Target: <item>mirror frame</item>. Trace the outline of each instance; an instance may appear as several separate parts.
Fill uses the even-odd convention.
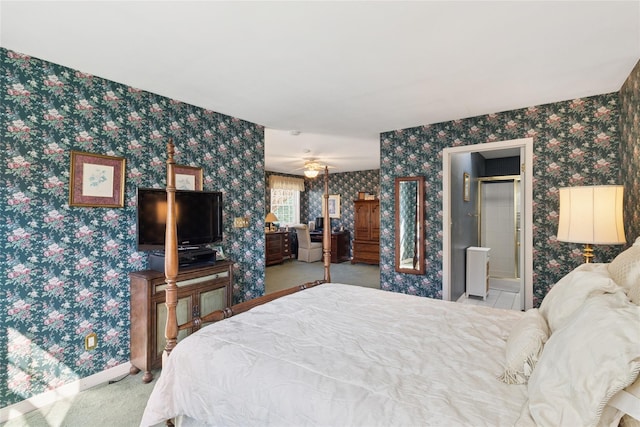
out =
[[[412,177],[396,177],[394,186],[395,190],[395,206],[394,204],[395,216],[395,271],[401,273],[421,275],[425,273],[425,252],[424,229],[424,184],[425,180],[423,176],[416,176]],[[400,265],[400,208],[400,186],[402,182],[417,182],[417,226],[416,253],[418,257],[416,268],[401,268]]]

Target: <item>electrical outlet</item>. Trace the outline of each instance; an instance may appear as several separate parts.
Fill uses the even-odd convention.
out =
[[[234,219],[234,223],[233,227],[236,228],[245,228],[249,226],[249,219],[246,217],[237,217],[235,218]]]
[[[97,335],[94,333],[89,333],[85,338],[85,350],[93,350],[96,348],[97,344]]]

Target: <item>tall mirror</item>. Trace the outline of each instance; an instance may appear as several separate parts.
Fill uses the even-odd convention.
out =
[[[402,273],[415,274],[424,274],[425,270],[424,251],[424,177],[399,177],[395,179],[395,270]]]

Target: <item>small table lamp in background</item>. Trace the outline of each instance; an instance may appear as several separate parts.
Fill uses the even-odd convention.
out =
[[[560,196],[559,221],[557,239],[563,242],[581,243],[585,244],[584,253],[584,263],[592,263],[593,255],[592,244],[614,245],[626,243],[624,231],[623,216],[623,198],[624,186],[603,185],[601,186],[584,186],[560,188],[559,192]]]
[[[275,215],[274,213],[270,212],[266,215],[265,220],[265,231],[272,231],[273,223],[278,221],[278,219]]]

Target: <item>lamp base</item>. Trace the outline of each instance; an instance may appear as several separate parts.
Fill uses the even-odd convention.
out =
[[[584,263],[592,263],[593,257],[594,259],[593,249],[591,244],[584,244],[584,250],[583,254],[584,258]]]

